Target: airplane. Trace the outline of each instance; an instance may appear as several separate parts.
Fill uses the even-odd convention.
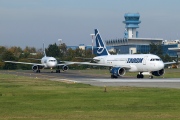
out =
[[[126,71],[133,72],[140,72],[137,74],[137,78],[144,78],[144,75],[149,75],[149,78],[153,79],[153,76],[161,76],[165,73],[164,66],[167,64],[173,64],[177,62],[173,61],[175,62],[168,62],[164,63],[161,59],[161,58],[156,55],[152,54],[126,54],[114,55],[110,55],[102,39],[98,30],[96,28],[95,30],[95,36],[97,51],[97,56],[92,59],[93,63],[91,62],[77,62],[74,64],[88,65],[97,66],[101,66],[110,67],[111,78],[116,78],[121,77],[125,75]]]
[[[44,48],[44,56],[40,59],[36,59],[34,60],[39,60],[42,62],[40,63],[31,63],[25,62],[9,61],[3,61],[7,63],[23,64],[27,64],[32,65],[32,70],[36,72],[36,73],[40,73],[40,69],[49,68],[51,69],[51,72],[53,72],[52,68],[53,70],[53,68],[57,68],[56,71],[56,73],[60,73],[60,66],[62,66],[62,70],[65,71],[69,69],[69,67],[67,65],[73,64],[73,62],[67,62],[66,64],[66,62],[63,64],[59,64],[56,58],[52,57],[50,57],[46,56],[46,53]]]

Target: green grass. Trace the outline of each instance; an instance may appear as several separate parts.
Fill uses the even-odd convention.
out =
[[[52,81],[47,80],[43,79],[36,79],[6,74],[0,74],[0,119],[14,119],[12,120],[21,119],[51,119],[75,119],[92,120],[96,119],[101,120],[107,119],[108,120],[122,119],[131,120],[133,119],[138,120],[159,120],[180,119],[180,89],[150,88],[126,87],[107,87],[107,92],[104,92],[104,87],[97,87],[88,85],[80,84],[70,84]]]

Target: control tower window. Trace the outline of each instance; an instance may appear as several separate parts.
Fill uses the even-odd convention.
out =
[[[126,20],[139,20],[139,17],[125,17]]]

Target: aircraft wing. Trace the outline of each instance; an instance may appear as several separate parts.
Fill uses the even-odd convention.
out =
[[[112,67],[112,65],[104,64],[91,63],[87,62],[74,62],[74,64],[82,65],[86,65],[99,66],[103,66]]]
[[[42,60],[40,59],[32,58],[28,58],[28,59],[33,60]]]
[[[23,64],[36,65],[45,66],[43,64],[39,63],[33,63],[23,62],[11,61],[3,61],[7,63],[12,63]]]
[[[174,61],[172,62],[165,62],[164,65],[173,64],[178,63]]]
[[[84,59],[82,60],[88,60],[92,62],[96,62],[95,63],[100,61],[98,59],[90,58],[77,57],[74,58]]]
[[[87,60],[92,60],[94,58],[87,58],[79,57],[75,57],[75,58]]]
[[[63,63],[57,64],[57,66],[70,65],[78,63],[79,63],[81,62],[77,62],[65,61],[60,61]]]

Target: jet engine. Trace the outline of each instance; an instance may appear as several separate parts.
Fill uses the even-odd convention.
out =
[[[44,66],[33,65],[32,68],[33,71],[40,69],[44,68],[42,67]]]
[[[33,71],[38,70],[38,66],[37,65],[33,65],[32,68]]]
[[[110,71],[111,74],[116,77],[125,75],[126,71],[124,68],[118,67],[113,67]]]
[[[158,71],[154,71],[153,70],[152,75],[156,76],[160,76],[164,74],[166,72],[164,71],[166,70],[162,69]]]
[[[69,69],[69,67],[65,65],[62,67],[63,72],[64,71],[65,71]]]

